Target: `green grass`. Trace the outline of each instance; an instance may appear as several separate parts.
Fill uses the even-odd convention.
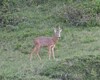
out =
[[[10,13],[7,13],[6,16],[8,16],[8,19],[13,19],[13,24],[7,24],[7,26],[2,28],[0,28],[0,80],[99,80],[100,78],[100,69],[99,71],[100,63],[100,28],[99,26],[87,27],[79,26],[79,27],[67,24],[63,16],[63,13],[66,5],[69,4],[73,3],[72,5],[76,4],[76,6],[78,6],[82,4],[82,1],[79,5],[78,3],[72,0],[70,1],[66,1],[64,0],[63,2],[58,0],[53,1],[53,2],[48,0],[48,2],[37,5],[31,5],[30,7],[24,6],[26,7],[20,7],[19,5],[19,11],[14,12]],[[56,60],[51,59],[50,61],[48,58],[48,52],[46,48],[42,48],[40,51],[40,55],[42,59],[41,62],[36,55],[36,54],[33,55],[33,59],[30,63],[29,57],[29,53],[30,55],[32,49],[34,46],[33,40],[37,37],[40,36],[52,36],[53,34],[53,27],[59,26],[57,25],[60,25],[62,29],[61,37],[57,44],[56,45],[55,52]],[[87,7],[86,9],[88,9],[88,7],[86,2],[84,0],[84,7]],[[99,0],[96,0],[98,3],[99,4]],[[96,12],[97,10],[99,8],[96,8]],[[19,22],[18,23],[18,24],[15,23]]]
[[[80,28],[74,28],[66,27],[68,28],[63,28],[62,36],[60,40],[58,42],[56,46],[55,51],[56,60],[49,60],[48,57],[47,49],[46,48],[42,48],[40,52],[40,55],[42,59],[42,61],[41,62],[35,54],[34,53],[32,62],[29,61],[29,55],[32,49],[32,46],[34,46],[33,41],[34,38],[37,37],[37,36],[34,36],[38,33],[36,32],[37,30],[39,32],[38,35],[38,37],[40,32],[40,34],[41,36],[42,34],[48,36],[52,35],[52,31],[50,31],[54,29],[43,28],[42,30],[35,29],[35,31],[33,30],[29,28],[28,28],[23,29],[19,31],[11,32],[1,31],[0,34],[3,36],[0,36],[1,42],[0,47],[1,45],[0,52],[0,75],[2,79],[3,80],[25,80],[34,80],[36,79],[41,80],[45,80],[63,78],[63,75],[67,80],[67,77],[65,77],[65,74],[69,73],[68,74],[70,80],[77,79],[84,80],[84,76],[85,78],[85,80],[89,79],[90,80],[92,79],[99,80],[97,76],[100,75],[99,70],[97,72],[94,68],[99,69],[99,67],[95,67],[96,65],[100,66],[99,64],[100,62],[100,52],[99,54],[100,47],[99,42],[100,44],[100,37],[99,33],[100,31],[99,27],[93,28],[84,28],[86,29]],[[85,69],[90,70],[91,74],[89,73],[87,77],[84,70],[84,74],[82,73],[84,68]],[[73,64],[73,66],[76,66],[76,67],[75,71],[73,67],[71,67],[69,72],[66,71],[70,69],[67,67],[71,65],[72,62]],[[63,63],[66,63],[65,60],[67,61],[67,58],[69,62],[67,65],[63,65]],[[78,66],[80,66],[81,73],[77,70]],[[83,61],[85,68],[81,65]],[[88,60],[88,55],[91,55],[89,59],[89,62]],[[93,67],[92,69],[88,69],[89,67],[89,66]],[[75,72],[75,74],[73,75],[72,71],[74,70]],[[30,36],[25,36],[25,34],[29,35]],[[28,29],[30,30],[30,32],[26,32],[28,31]],[[88,62],[84,62],[84,60],[88,61]],[[90,64],[93,62],[94,65]],[[93,58],[93,60],[91,56],[95,57]],[[49,32],[44,32],[44,31],[48,31]],[[79,60],[82,59],[82,62]],[[78,59],[78,63],[77,61],[76,59]],[[93,76],[91,75],[92,73],[93,75]],[[97,57],[98,55],[98,59]],[[96,56],[96,60],[95,58]],[[87,64],[87,68],[86,66]],[[74,60],[74,63],[73,62]],[[98,62],[95,62],[96,61]],[[91,77],[88,77],[89,76]]]

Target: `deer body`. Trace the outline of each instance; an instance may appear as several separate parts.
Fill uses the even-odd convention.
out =
[[[46,47],[48,48],[49,60],[51,56],[52,55],[55,60],[54,51],[55,45],[58,40],[59,40],[61,30],[60,27],[57,31],[57,29],[54,29],[54,36],[52,37],[44,37],[46,36],[37,37],[34,41],[35,46],[32,51],[30,57],[30,61],[32,59],[32,55],[35,51],[36,53],[40,60],[41,60],[40,55],[39,57],[39,52],[40,48],[45,46]]]
[[[58,40],[58,38],[54,37],[46,37],[42,36],[44,37],[39,37],[34,40],[35,45],[40,45],[42,47],[43,46],[47,46],[47,47],[52,45],[56,44],[56,43]]]

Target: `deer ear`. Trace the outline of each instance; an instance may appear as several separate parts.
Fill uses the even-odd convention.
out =
[[[61,26],[58,27],[61,33],[62,29],[59,27]]]
[[[59,25],[58,29],[61,29]]]
[[[60,30],[61,31],[62,31],[61,27]]]
[[[54,28],[54,32],[56,33],[56,28]]]
[[[60,29],[60,33],[62,30],[63,29]]]

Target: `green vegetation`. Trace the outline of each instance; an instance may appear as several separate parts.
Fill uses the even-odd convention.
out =
[[[0,80],[100,80],[100,26],[100,0],[0,0]],[[56,46],[55,51],[56,60],[51,59],[50,61],[48,58],[47,48],[42,48],[40,52],[40,55],[42,59],[43,60],[39,61],[37,57],[34,53],[32,62],[30,62],[29,57],[29,55],[31,51],[34,46],[33,41],[34,38],[38,36],[52,36],[53,32],[53,27],[55,27],[59,25],[63,29],[60,40],[58,42]]]

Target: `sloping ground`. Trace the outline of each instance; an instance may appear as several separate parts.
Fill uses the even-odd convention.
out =
[[[26,69],[26,71],[21,76],[17,75],[15,76],[11,76],[5,77],[7,76],[0,75],[0,80],[100,80],[100,55],[97,56],[93,55],[89,55],[80,57],[75,57],[68,59],[69,58],[60,61],[52,62],[51,62],[44,64],[44,68],[40,68],[43,70],[40,70],[38,74],[32,73],[34,71],[30,72],[32,71]]]
[[[0,23],[2,23],[2,24],[0,24],[0,80],[100,80],[100,27],[99,27],[99,24],[100,24],[100,0],[34,0],[35,1],[35,3],[32,2],[33,0],[25,0],[25,2],[23,2],[23,0],[10,0],[6,3],[6,1],[5,0],[2,0],[2,1],[5,1],[5,6],[2,9],[0,9]],[[60,25],[63,30],[61,34],[61,37],[56,46],[55,51],[56,60],[48,60],[48,54],[46,49],[41,49],[40,55],[42,57],[42,61],[39,61],[34,53],[32,62],[29,61],[29,54],[31,52],[32,46],[34,46],[33,39],[38,36],[52,36],[53,33],[53,27]],[[8,5],[9,1],[12,2],[10,3],[11,5],[10,6]],[[6,7],[8,5],[9,7]],[[1,5],[1,3],[0,4]]]

